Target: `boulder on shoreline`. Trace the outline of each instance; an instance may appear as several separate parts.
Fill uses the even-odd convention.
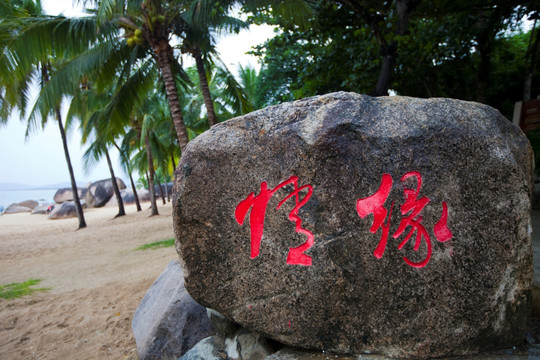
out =
[[[75,204],[73,201],[67,201],[60,204],[56,204],[54,208],[48,216],[48,218],[53,220],[58,219],[62,219],[66,218],[77,217],[77,212]],[[81,205],[83,209],[87,207],[85,201],[81,200]]]
[[[52,204],[47,204],[40,205],[36,207],[32,210],[31,214],[46,214],[47,212],[47,211]]]
[[[32,210],[40,204],[36,201],[32,200],[26,200],[21,202],[12,204],[7,207],[4,211],[3,214],[11,214],[27,212],[32,212]]]
[[[91,205],[94,207],[101,207],[105,206],[110,199],[114,196],[114,191],[111,179],[106,179],[97,181],[89,185],[88,189],[93,198],[93,202]],[[116,177],[116,181],[119,188],[121,190],[126,188],[125,184],[122,179]]]
[[[135,197],[131,189],[124,189],[120,191],[122,200],[125,205],[135,204]],[[144,189],[137,189],[137,193],[140,203],[146,202],[150,201],[150,195],[148,190]],[[105,207],[110,207],[119,205],[117,203],[116,196],[113,195],[106,204]]]
[[[23,206],[18,206],[18,204],[11,204],[11,205],[7,207],[3,213],[4,214],[14,214],[18,213],[31,212],[32,210],[31,208]]]
[[[74,197],[72,188],[62,188],[57,190],[55,194],[53,199],[55,203],[60,204],[67,201],[74,201]],[[80,200],[83,200],[86,196],[88,192],[88,188],[78,188],[78,195]]]

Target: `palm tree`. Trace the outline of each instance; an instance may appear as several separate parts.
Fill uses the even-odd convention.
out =
[[[260,77],[259,79],[260,71],[258,74],[254,67],[248,66],[244,67],[241,65],[239,65],[238,70],[238,74],[241,86],[246,96],[248,102],[252,107],[254,109],[260,109],[260,89],[259,85]]]
[[[196,1],[175,25],[175,32],[178,36],[183,38],[182,47],[182,52],[190,54],[195,59],[199,82],[208,118],[208,122],[210,127],[214,125],[218,122],[215,112],[213,101],[208,82],[209,74],[207,68],[215,63],[211,57],[217,55],[215,48],[215,39],[214,34],[225,31],[237,33],[242,29],[249,27],[248,23],[227,15],[227,11],[219,2],[203,1]]]
[[[182,12],[186,10],[187,2],[148,0],[129,1],[125,0],[114,0],[110,1],[98,2],[97,17],[98,23],[115,23],[124,30],[124,36],[128,37],[128,45],[136,47],[140,56],[148,56],[155,60],[165,85],[170,111],[177,134],[179,145],[183,150],[189,141],[184,122],[178,97],[178,90],[176,79],[180,70],[174,57],[173,49],[169,41],[172,34],[172,25],[178,18]]]
[[[135,140],[127,137],[129,133],[126,133],[122,141],[120,147],[115,141],[114,144],[120,155],[120,162],[124,170],[129,176],[130,182],[136,205],[137,212],[142,211],[138,194],[137,189],[132,176],[134,166],[131,157],[131,153],[134,149],[132,142],[134,145]]]
[[[90,85],[87,82],[79,94],[73,97],[68,116],[77,117],[81,120],[82,140],[83,144],[88,143],[89,139],[93,136],[93,141],[83,155],[85,168],[88,168],[105,156],[110,172],[113,189],[119,209],[118,213],[115,217],[125,216],[125,209],[112,164],[109,153],[109,147],[113,145],[116,137],[124,132],[122,124],[111,122],[109,118],[103,116],[102,110],[105,106],[110,95],[109,93],[98,93],[90,89]]]
[[[11,108],[18,108],[24,117],[32,80],[36,76],[40,81],[41,91],[49,85],[51,75],[71,56],[79,52],[91,42],[95,40],[84,34],[85,25],[84,21],[68,25],[63,17],[53,17],[44,15],[39,0],[37,1],[15,1],[11,3],[12,9],[11,13],[0,22],[1,45],[0,64],[0,78],[2,85],[2,101],[0,115],[4,122]],[[57,121],[63,144],[65,158],[68,168],[80,229],[87,226],[84,217],[69,153],[66,134],[61,115],[60,106],[62,95],[42,109],[40,115],[42,127],[47,122],[49,115],[53,115]],[[64,47],[56,41],[59,33],[78,38],[78,46]],[[27,136],[37,126],[38,114],[33,112],[28,118]]]

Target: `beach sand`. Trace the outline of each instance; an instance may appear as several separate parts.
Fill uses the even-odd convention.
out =
[[[50,291],[31,295],[12,300],[0,299],[0,359],[138,359],[135,342],[131,329],[131,322],[135,311],[145,293],[171,260],[178,259],[174,247],[140,251],[133,250],[143,244],[174,238],[170,204],[159,206],[160,216],[149,217],[148,203],[144,203],[144,212],[137,213],[134,206],[128,206],[126,216],[113,220],[118,208],[87,209],[85,213],[88,228],[76,231],[78,219],[50,220],[44,215],[17,214],[0,216],[0,285],[15,282],[23,282],[31,278],[44,279],[38,287],[51,287]],[[540,211],[533,211],[533,246],[535,253],[535,283],[540,286]]]
[[[44,279],[38,286],[52,289],[47,292],[42,292],[12,300],[0,299],[0,359],[138,359],[135,341],[130,327],[133,315],[145,293],[171,260],[178,259],[174,247],[140,251],[134,248],[144,244],[174,238],[170,203],[159,206],[160,216],[150,217],[149,203],[144,203],[142,212],[137,213],[134,206],[127,206],[127,216],[114,219],[118,208],[87,209],[84,213],[88,228],[76,231],[78,219],[48,220],[46,215],[16,214],[0,216],[0,285],[25,281],[32,278]]]

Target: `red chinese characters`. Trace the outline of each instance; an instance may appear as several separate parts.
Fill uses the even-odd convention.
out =
[[[306,185],[298,187],[298,176],[291,176],[290,178],[279,184],[274,189],[268,189],[268,185],[266,181],[262,182],[260,186],[260,191],[258,195],[251,193],[235,207],[235,218],[239,225],[243,225],[247,212],[251,209],[249,221],[251,234],[251,258],[255,258],[259,255],[261,242],[264,230],[264,224],[268,202],[278,190],[290,184],[294,184],[294,190],[281,200],[275,210],[277,210],[288,200],[294,196],[296,205],[289,214],[288,218],[295,223],[295,231],[307,237],[306,242],[299,246],[294,248],[290,248],[286,262],[286,264],[312,266],[312,258],[304,253],[307,250],[314,244],[314,235],[306,229],[301,227],[302,220],[298,215],[299,210],[304,206],[312,195],[313,189],[312,185]],[[300,200],[300,192],[307,189],[307,193]]]
[[[422,216],[419,215],[430,201],[428,197],[419,197],[422,183],[421,174],[416,171],[412,171],[405,174],[400,181],[403,182],[410,178],[415,178],[417,183],[416,189],[404,189],[405,202],[400,207],[402,218],[397,229],[393,234],[393,238],[398,239],[409,227],[409,230],[403,241],[399,244],[398,248],[400,251],[416,232],[414,251],[419,251],[423,238],[427,246],[427,254],[425,259],[420,262],[413,262],[405,256],[404,261],[411,266],[419,268],[424,267],[428,264],[432,254],[432,246],[430,236],[428,232],[422,223]],[[394,202],[392,201],[389,213],[384,205],[387,200],[391,190],[393,182],[392,177],[388,174],[384,174],[379,189],[371,196],[357,200],[356,208],[359,215],[362,219],[372,213],[374,217],[370,232],[375,233],[382,227],[382,232],[380,241],[374,252],[374,256],[379,259],[383,256],[387,244]],[[437,240],[441,242],[446,242],[452,238],[452,234],[447,225],[448,211],[446,202],[442,201],[442,213],[440,218],[434,227],[434,233]]]

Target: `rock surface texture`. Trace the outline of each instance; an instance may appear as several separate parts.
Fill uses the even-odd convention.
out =
[[[73,193],[72,188],[62,188],[57,190],[55,194],[53,199],[55,203],[60,204],[67,201],[74,201],[74,197]],[[88,192],[88,188],[79,188],[77,189],[79,198],[82,199],[86,197]]]
[[[258,333],[251,332],[244,329],[240,329],[234,333],[224,336],[220,334],[204,339],[198,343],[178,360],[263,360],[269,357],[275,352],[267,340]]]
[[[93,207],[104,207],[114,194],[114,192],[111,179],[105,179],[93,183],[89,185],[88,189],[93,198]],[[116,178],[116,181],[120,190],[125,189],[126,187],[124,182],[120,178]]]
[[[120,191],[120,192],[124,205],[135,204],[135,197],[133,191],[130,189],[124,189]],[[140,203],[150,201],[150,195],[148,190],[144,189],[137,189],[137,193]],[[116,196],[112,196],[106,204],[105,207],[115,207],[119,205],[117,201]]]
[[[182,272],[178,261],[171,261],[165,270],[147,292],[141,302],[135,313],[132,324],[132,328],[137,345],[137,351],[141,360],[152,359],[177,359],[194,346],[201,340],[214,334],[206,309],[195,302],[185,290]]]
[[[56,204],[54,208],[47,217],[50,219],[61,219],[66,218],[77,217],[77,212],[75,204],[73,201],[66,201],[61,204]],[[86,208],[86,203],[83,201],[81,201],[81,205],[83,209]]]
[[[15,203],[10,205],[5,209],[3,213],[6,214],[11,214],[27,212],[31,212],[33,210],[30,208],[25,206],[21,206]]]
[[[495,110],[485,105],[448,99],[419,99],[400,97],[373,98],[351,93],[335,93],[271,107],[217,125],[188,144],[176,173],[173,212],[178,251],[184,268],[185,286],[194,299],[248,329],[291,346],[343,354],[370,353],[399,358],[428,358],[466,354],[523,343],[531,304],[532,266],[530,203],[532,188],[532,149],[523,133]]]

